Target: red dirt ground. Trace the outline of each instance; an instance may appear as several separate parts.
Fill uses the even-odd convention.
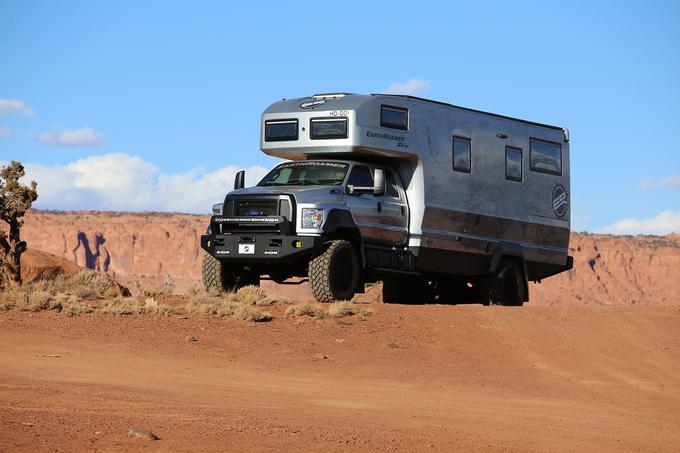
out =
[[[255,324],[195,314],[188,317],[84,315],[70,318],[53,312],[34,313],[0,312],[0,451],[336,451],[448,451],[455,450],[550,451],[678,451],[680,443],[680,306],[549,307],[415,306],[373,304],[376,315],[364,321],[351,318],[346,322],[287,319],[282,316],[283,307],[274,307],[274,322]],[[162,438],[156,442],[126,437],[133,426],[143,426]],[[313,353],[325,353],[326,360],[313,360]],[[197,342],[186,342],[187,335],[196,336]]]

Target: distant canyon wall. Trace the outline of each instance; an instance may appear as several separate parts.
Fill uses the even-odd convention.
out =
[[[135,277],[155,277],[199,280],[202,254],[199,241],[208,224],[209,216],[152,213],[146,214],[85,211],[60,213],[32,211],[26,215],[22,235],[31,247],[63,257],[85,267],[127,279]],[[574,257],[574,269],[530,286],[532,304],[582,305],[587,304],[607,305],[616,304],[659,304],[680,303],[680,235],[671,235],[663,237],[572,234],[569,253]]]

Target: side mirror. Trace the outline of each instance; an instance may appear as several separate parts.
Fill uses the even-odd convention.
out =
[[[235,177],[234,186],[234,190],[236,190],[244,188],[245,182],[245,171],[240,171],[236,173]]]
[[[385,194],[386,185],[385,180],[385,174],[383,169],[374,169],[374,177],[373,194],[377,196],[381,196]]]

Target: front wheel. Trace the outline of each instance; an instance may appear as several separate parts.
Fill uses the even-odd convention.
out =
[[[202,267],[202,281],[207,292],[220,292],[235,291],[242,287],[250,285],[260,286],[260,275],[248,274],[241,272],[236,272],[229,266],[215,258],[211,255],[206,253],[203,258]]]
[[[349,300],[354,296],[359,282],[359,259],[355,248],[350,242],[343,240],[334,240],[325,244],[326,249],[323,253],[310,261],[309,266],[309,282],[312,293],[316,300],[320,302],[329,302],[337,300]]]

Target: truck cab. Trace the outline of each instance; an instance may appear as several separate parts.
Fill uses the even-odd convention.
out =
[[[220,263],[220,281],[217,289],[235,288],[247,284],[258,284],[261,275],[266,275],[280,283],[291,277],[307,277],[311,260],[326,244],[337,242],[336,248],[352,247],[347,266],[357,267],[347,272],[348,279],[343,286],[336,282],[326,282],[324,289],[329,297],[319,296],[320,300],[350,299],[363,281],[358,264],[364,261],[361,252],[367,246],[394,248],[404,248],[408,238],[408,206],[404,190],[397,173],[391,167],[365,162],[335,159],[316,159],[286,162],[276,166],[254,188],[238,188],[240,176],[236,178],[237,189],[228,194],[223,203],[213,207],[213,217],[207,233],[202,239],[202,247],[217,259],[221,258],[225,264]],[[330,274],[339,272],[338,265],[329,270],[329,277],[334,280]],[[237,265],[229,266],[231,260],[238,261]],[[222,268],[229,269],[225,274]]]

